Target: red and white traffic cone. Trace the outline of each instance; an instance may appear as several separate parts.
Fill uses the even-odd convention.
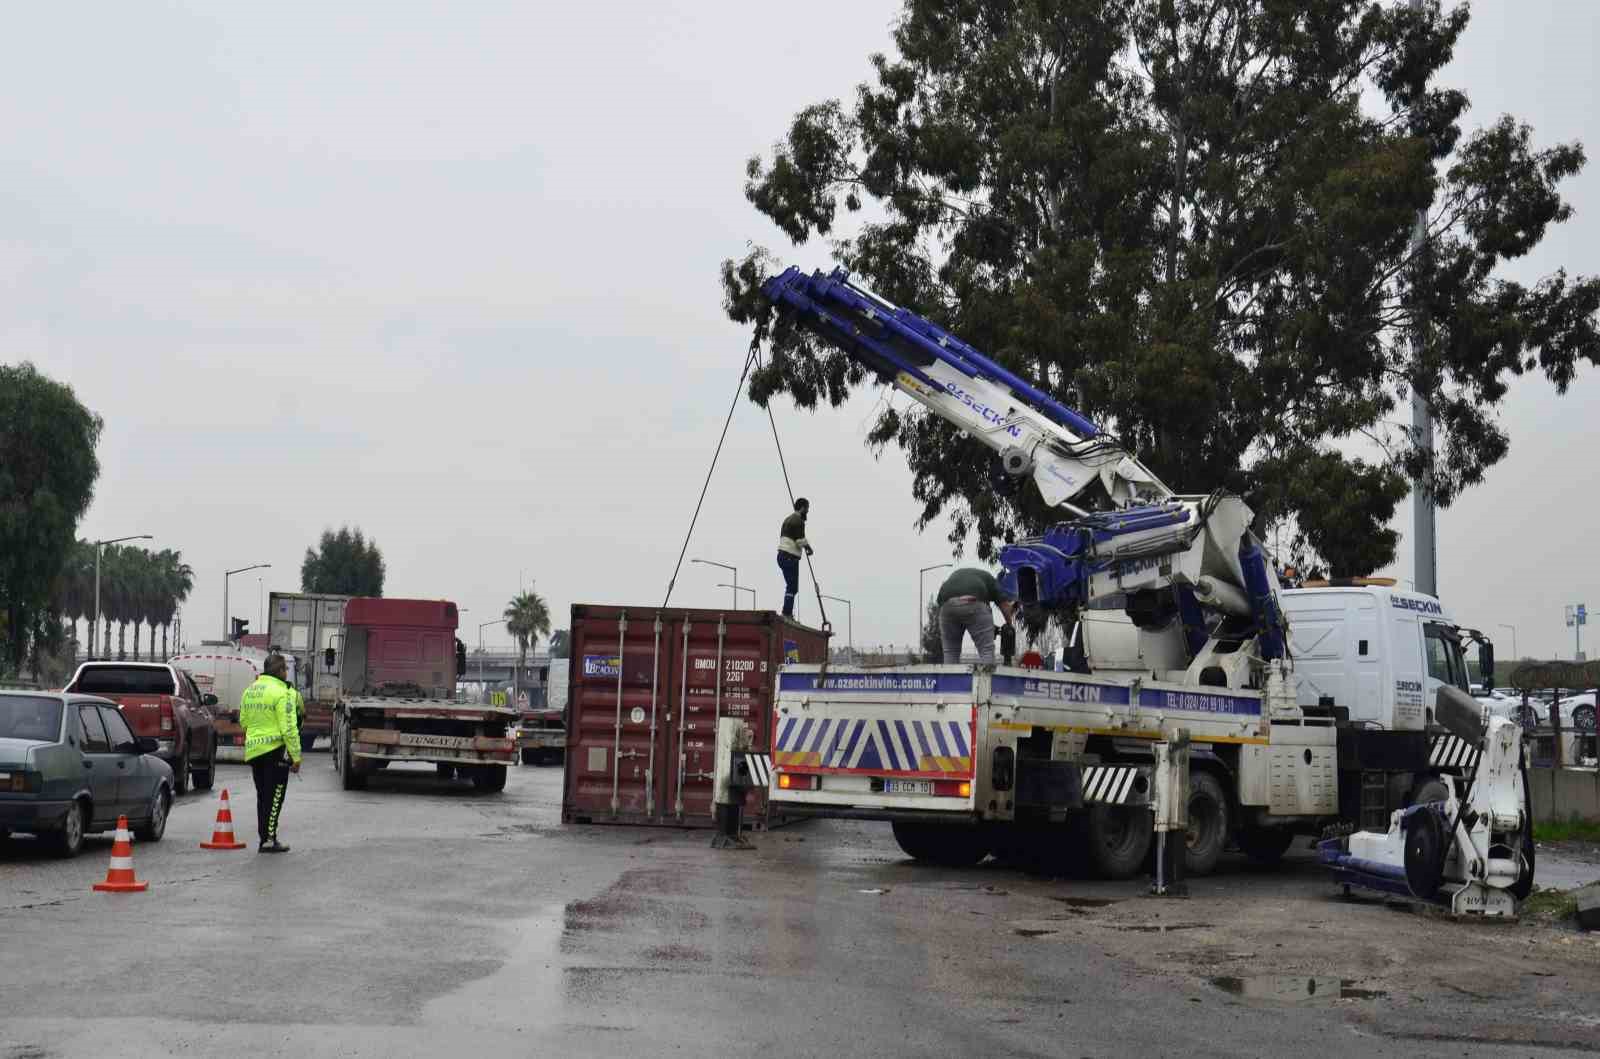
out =
[[[149,883],[136,880],[132,858],[132,842],[128,827],[126,816],[119,816],[107,877],[104,882],[94,884],[93,890],[104,892],[144,892]]]
[[[238,841],[234,833],[228,791],[224,788],[221,793],[221,799],[211,840],[200,844],[201,848],[211,850],[241,850],[247,848],[245,844]]]

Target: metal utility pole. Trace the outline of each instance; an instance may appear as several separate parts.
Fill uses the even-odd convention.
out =
[[[742,592],[749,592],[752,598],[752,610],[758,609],[756,590],[748,587],[725,583],[718,583],[716,587],[723,588],[731,588],[735,593],[735,609],[737,609],[737,593]]]
[[[1436,514],[1433,496],[1423,480],[1414,480],[1412,497],[1414,522],[1413,533],[1415,586],[1418,592],[1438,596],[1437,573]],[[1431,468],[1434,449],[1434,433],[1429,408],[1419,386],[1420,378],[1412,378],[1412,427],[1414,444],[1426,453]],[[1420,270],[1426,250],[1427,211],[1418,210],[1409,251],[1416,268]],[[1420,360],[1425,352],[1427,341],[1427,319],[1419,304],[1413,323],[1413,354]],[[1422,0],[1410,0],[1410,10],[1422,12]]]
[[[1517,633],[1516,626],[1504,623],[1499,623],[1498,627],[1511,630],[1512,640],[1512,660],[1515,661],[1521,658],[1517,649]]]
[[[1581,629],[1586,623],[1587,615],[1586,604],[1580,603],[1566,606],[1566,624],[1575,629],[1575,653],[1574,660],[1580,662],[1585,660],[1581,646]]]
[[[100,614],[100,585],[101,559],[103,546],[130,540],[149,540],[154,538],[150,535],[135,535],[118,538],[95,541],[95,577],[94,617],[90,632],[90,645],[89,658],[93,659]],[[107,645],[101,644],[103,654]]]
[[[695,558],[691,558],[691,564],[700,564],[713,566],[728,570],[732,573],[732,587],[734,591],[734,609],[738,608],[738,595],[739,587],[737,581],[737,567],[719,562]],[[731,587],[719,585],[716,587]]]
[[[847,636],[848,652],[852,665],[856,660],[853,644],[853,607],[850,600],[839,597],[824,594],[822,598],[843,603],[847,608]],[[921,587],[919,583],[919,594]]]

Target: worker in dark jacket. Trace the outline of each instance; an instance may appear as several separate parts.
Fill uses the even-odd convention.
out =
[[[995,660],[994,642],[995,632],[991,605],[999,607],[1008,624],[1019,608],[1015,598],[1004,590],[989,572],[976,568],[961,568],[954,571],[942,584],[937,595],[939,621],[944,663],[959,663],[964,634],[970,634],[981,662],[993,664]]]
[[[806,522],[809,510],[809,501],[803,497],[794,501],[794,512],[785,518],[781,527],[777,550],[777,560],[785,581],[785,591],[782,612],[786,617],[793,617],[795,599],[798,593],[800,560],[803,555],[815,554],[806,537]]]

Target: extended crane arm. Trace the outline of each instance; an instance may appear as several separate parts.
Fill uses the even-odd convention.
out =
[[[763,293],[775,304],[834,345],[875,371],[883,380],[997,452],[1008,475],[1032,477],[1047,505],[1063,506],[1098,479],[1116,506],[1163,500],[1173,492],[1093,422],[921,316],[893,305],[852,281],[844,270],[808,275],[793,266],[764,284]]]

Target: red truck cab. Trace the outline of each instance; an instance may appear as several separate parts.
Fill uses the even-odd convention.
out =
[[[191,781],[196,789],[205,790],[214,785],[217,737],[212,707],[216,705],[216,696],[201,693],[187,672],[165,663],[93,661],[81,664],[64,691],[101,696],[116,702],[135,736],[157,739],[156,755],[173,767],[175,795],[187,792]]]

